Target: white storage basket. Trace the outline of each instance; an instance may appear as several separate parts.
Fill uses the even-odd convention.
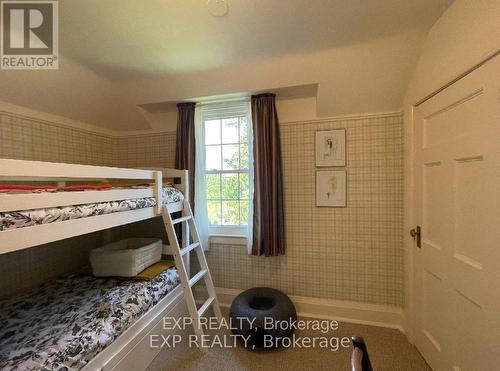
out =
[[[132,277],[136,275],[153,264],[161,260],[162,248],[162,242],[160,239],[146,238],[130,238],[111,243],[91,251],[90,256],[90,262],[92,267],[93,275],[97,277]]]

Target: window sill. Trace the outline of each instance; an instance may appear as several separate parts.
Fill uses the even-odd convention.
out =
[[[246,246],[247,244],[247,238],[244,236],[229,235],[219,234],[213,234],[209,236],[209,241],[210,245],[217,244],[223,245],[240,246]]]

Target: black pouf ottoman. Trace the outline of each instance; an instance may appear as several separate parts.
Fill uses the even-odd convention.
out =
[[[245,345],[250,349],[256,349],[263,350],[274,349],[280,346],[283,338],[289,338],[293,333],[294,325],[297,320],[296,310],[293,304],[287,295],[280,291],[275,289],[263,287],[257,287],[245,291],[238,295],[231,304],[229,316],[231,321],[232,331],[235,335],[239,335],[250,338]],[[273,325],[269,324],[273,321]],[[274,344],[270,347],[270,343]]]

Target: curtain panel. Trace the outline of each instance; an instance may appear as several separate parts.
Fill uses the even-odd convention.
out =
[[[189,202],[194,210],[195,178],[196,156],[195,133],[195,103],[181,103],[177,105],[178,111],[176,142],[175,169],[188,170],[189,174]]]
[[[286,249],[284,204],[281,151],[280,130],[274,94],[260,94],[252,96],[251,100],[254,146],[254,204],[253,227],[253,238],[252,255],[277,256],[284,253]]]

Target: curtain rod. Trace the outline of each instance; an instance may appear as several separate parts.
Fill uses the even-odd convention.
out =
[[[197,101],[196,105],[206,105],[223,103],[232,102],[240,102],[250,101],[250,97],[248,96],[246,97],[231,98],[225,99],[220,99],[210,100],[198,102]]]

